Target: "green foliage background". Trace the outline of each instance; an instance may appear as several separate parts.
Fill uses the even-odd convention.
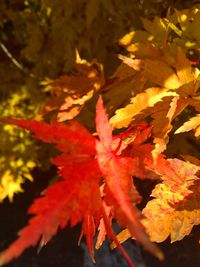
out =
[[[0,0],[0,115],[22,117],[30,119],[37,117],[48,96],[41,84],[46,78],[54,79],[73,70],[73,66],[75,58],[75,48],[79,51],[81,57],[90,60],[94,58],[104,64],[106,76],[111,75],[119,64],[117,56],[123,49],[117,41],[129,32],[144,29],[150,34],[154,36],[153,41],[159,45],[165,31],[162,22],[158,17],[166,17],[170,10],[192,8],[199,1],[145,0],[74,0]],[[12,200],[14,192],[18,192],[22,190],[20,185],[27,179],[32,180],[31,170],[42,161],[44,166],[48,167],[44,159],[50,157],[44,154],[51,150],[39,148],[36,141],[30,138],[28,134],[10,126],[0,126],[0,175],[1,179],[0,186],[0,201],[8,196]],[[181,44],[188,52],[191,58],[198,59],[199,55],[200,40],[199,31],[200,16],[196,16],[190,11],[191,21],[186,23],[178,21],[176,16],[170,16],[171,22],[175,24],[173,42]],[[141,18],[145,18],[146,23],[142,22]]]

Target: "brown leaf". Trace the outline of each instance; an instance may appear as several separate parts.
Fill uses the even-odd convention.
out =
[[[123,63],[117,68],[117,69],[115,73],[107,80],[105,85],[102,89],[101,91],[105,100],[108,111],[110,115],[113,115],[116,109],[120,108],[125,105],[129,103],[131,97],[142,91],[146,80],[141,74],[137,72],[127,65]]]
[[[141,71],[145,78],[150,81],[162,87],[169,89],[176,89],[180,87],[182,85],[173,69],[164,61],[156,59],[133,59],[120,55],[119,58],[125,63],[137,71]]]
[[[47,82],[45,90],[51,92],[52,96],[45,106],[43,112],[43,116],[48,114],[50,112],[56,114],[58,121],[62,121],[69,120],[73,118],[78,115],[82,107],[94,94],[96,92],[104,85],[105,81],[104,79],[103,68],[101,64],[96,62],[89,63],[85,61],[78,58],[75,64],[75,72],[70,75],[64,75],[53,81]]]

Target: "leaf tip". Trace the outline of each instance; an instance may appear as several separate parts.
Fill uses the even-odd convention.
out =
[[[101,95],[100,94],[97,102],[97,108],[103,107],[103,100]]]

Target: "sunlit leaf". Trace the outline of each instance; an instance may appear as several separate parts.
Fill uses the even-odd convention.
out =
[[[155,198],[148,202],[147,206],[144,208],[143,213],[146,216],[143,222],[152,240],[157,242],[161,242],[165,240],[170,234],[171,238],[171,242],[181,240],[184,236],[189,234],[193,226],[200,224],[200,218],[199,195],[200,185],[198,177],[195,176],[195,173],[200,170],[200,168],[194,165],[175,159],[170,161],[172,168],[176,168],[177,174],[183,177],[184,182],[179,184],[158,184],[153,191],[151,195]],[[156,225],[156,228],[153,226]]]
[[[0,189],[0,202],[4,200],[7,196],[11,202],[12,201],[13,201],[14,194],[21,192],[23,192],[21,185],[23,183],[23,179],[21,178],[16,179],[11,173],[8,169],[2,176],[1,178]]]
[[[129,104],[125,107],[117,110],[115,115],[110,120],[112,125],[117,128],[127,127],[129,125],[136,115],[140,113],[149,107],[152,107],[157,103],[163,100],[164,97],[172,96],[176,96],[177,94],[168,90],[164,89],[156,88],[149,88],[143,92],[138,94],[134,97],[131,100],[131,104]]]
[[[198,114],[194,117],[193,117],[188,121],[184,123],[181,127],[177,129],[175,133],[178,134],[178,133],[187,132],[193,130],[194,130],[196,138],[200,136],[200,114]]]
[[[178,176],[180,176],[180,180],[172,181],[170,183],[170,175],[166,176],[163,183],[157,184],[151,195],[154,199],[149,201],[142,212],[144,216],[142,221],[152,241],[157,242],[163,242],[170,235],[172,243],[182,239],[191,232],[192,228],[200,223],[200,208],[199,201],[200,179],[195,175],[200,169],[200,167],[194,165],[177,159],[171,159],[169,161],[171,168],[175,170]],[[118,234],[118,239],[120,243],[125,241],[132,236],[127,228]],[[115,247],[114,243],[111,247]]]

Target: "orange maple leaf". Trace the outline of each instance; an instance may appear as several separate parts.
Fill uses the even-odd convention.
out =
[[[146,229],[146,230],[150,237],[151,241],[158,242],[163,242],[170,234],[171,238],[171,243],[182,239],[191,232],[194,225],[200,225],[200,179],[195,175],[200,169],[200,167],[177,159],[170,159],[168,161],[172,170],[174,170],[179,178],[179,179],[174,180],[167,172],[162,175],[163,182],[156,185],[151,195],[154,199],[149,201],[142,212],[144,216],[142,222]],[[132,236],[129,229],[125,229],[119,233],[117,237],[120,243],[125,241]],[[116,247],[113,243],[112,248]]]
[[[190,233],[194,225],[200,224],[200,201],[199,197],[200,189],[200,179],[194,174],[200,170],[200,167],[194,165],[177,159],[173,159],[169,161],[172,167],[172,168],[176,168],[176,172],[183,177],[183,182],[177,183],[169,183],[158,184],[153,191],[151,195],[155,198],[148,202],[147,206],[144,208],[143,213],[146,216],[143,222],[150,236],[152,241],[161,242],[165,240],[170,234],[172,242],[183,239],[182,238]],[[154,225],[156,225],[156,230],[155,228]]]

